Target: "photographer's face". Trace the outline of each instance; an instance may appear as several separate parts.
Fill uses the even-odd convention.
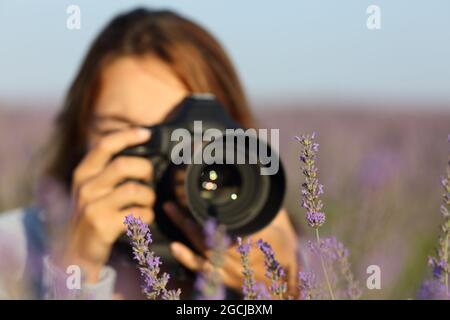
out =
[[[170,67],[161,60],[154,56],[149,55],[144,57],[124,57],[116,59],[105,68],[100,76],[100,84],[95,103],[93,120],[88,133],[89,145],[93,145],[103,136],[109,133],[127,128],[131,126],[148,126],[160,123],[178,102],[188,93],[187,89]]]

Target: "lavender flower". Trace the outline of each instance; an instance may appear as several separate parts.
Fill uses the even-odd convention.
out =
[[[255,286],[255,291],[256,289],[257,295],[256,300],[271,300],[272,298],[270,293],[267,288],[265,284],[261,282],[257,282]]]
[[[321,226],[325,223],[325,218],[326,220],[325,214],[322,212],[307,212],[306,215],[306,219],[309,225],[314,228],[317,228]]]
[[[428,257],[428,264],[431,266],[432,270],[433,277],[437,279],[442,279],[440,278],[444,276],[445,273],[446,263],[445,259],[439,260],[432,256]]]
[[[434,279],[430,280],[428,280],[424,282],[421,286],[417,295],[417,299],[424,300],[441,300],[448,299],[450,298],[447,294],[445,285],[441,281]]]
[[[199,293],[196,299],[203,300],[223,300],[225,297],[225,289],[220,279],[220,275],[216,272],[210,271],[203,271],[198,274],[195,282],[194,287]]]
[[[254,300],[258,298],[258,293],[254,276],[253,271],[250,267],[249,258],[250,250],[252,246],[252,240],[249,238],[247,242],[243,242],[242,238],[239,237],[237,238],[238,244],[237,250],[240,255],[241,263],[243,268],[244,282],[242,286],[242,290],[244,295],[244,300]]]
[[[316,276],[314,272],[305,272],[301,271],[303,272],[299,272],[298,278],[299,288],[299,296],[301,300],[311,300],[315,298],[315,294],[314,292],[316,289],[317,285],[316,280]]]
[[[212,251],[211,258],[210,258],[212,267],[200,273],[197,277],[195,285],[195,289],[199,292],[198,298],[202,300],[223,300],[225,297],[225,288],[218,270],[223,264],[223,257],[230,244],[230,240],[226,234],[225,227],[220,225],[218,227],[215,219],[210,219],[205,224],[204,228],[205,244],[207,248]]]
[[[319,228],[325,223],[326,217],[323,211],[323,203],[320,197],[324,192],[324,186],[318,182],[318,169],[316,165],[317,154],[319,150],[319,144],[315,142],[316,132],[311,135],[304,135],[295,138],[302,145],[300,159],[302,163],[302,172],[305,178],[301,191],[302,198],[301,203],[302,207],[306,209],[306,220],[309,226],[315,229],[316,239],[316,244],[310,244],[311,251],[316,252],[319,256],[328,291],[331,299],[335,299],[332,286],[331,271],[329,271],[331,262],[336,261],[341,275],[347,283],[347,296],[352,299],[359,298],[360,292],[357,284],[350,269],[350,265],[348,261],[348,250],[343,245],[334,238],[327,238],[323,240],[320,239]],[[306,273],[301,273],[302,277],[305,282]]]
[[[166,272],[159,276],[161,263],[160,258],[161,257],[155,256],[154,252],[149,249],[149,246],[152,242],[151,233],[147,224],[144,224],[140,218],[136,218],[131,214],[125,217],[125,225],[127,225],[127,235],[130,239],[132,247],[134,259],[138,262],[139,269],[144,283],[142,287],[142,290],[146,297],[153,300],[160,298],[167,300],[179,300],[181,292],[181,289],[173,290],[167,290],[166,287],[170,276]]]
[[[328,237],[320,240],[320,243],[309,241],[308,245],[312,253],[318,256],[320,255],[328,261],[332,262],[338,260],[340,256],[348,257],[348,249],[344,247],[345,246],[334,237]]]
[[[344,292],[346,297],[353,300],[360,298],[362,292],[361,291],[358,283],[355,279],[350,267],[350,264],[348,259],[349,251],[345,246],[334,237],[330,237],[326,238],[320,239],[320,243],[310,241],[308,244],[312,253],[320,257],[324,260],[328,273],[333,275],[337,282],[339,277],[342,277],[342,284],[345,288]]]
[[[352,300],[356,300],[360,298],[362,294],[362,292],[359,286],[359,284],[357,280],[355,280],[350,264],[347,257],[346,256],[344,257],[340,257],[338,260],[339,265],[341,274],[346,282],[346,288],[345,293],[348,298]]]
[[[445,177],[441,177],[441,184],[444,190],[442,197],[443,197],[442,203],[440,209],[443,218],[443,222],[441,226],[441,233],[439,237],[437,250],[435,257],[429,257],[428,262],[432,269],[434,279],[440,281],[443,285],[445,289],[445,297],[450,298],[449,285],[449,281],[450,265],[449,260],[450,248],[449,244],[450,238],[450,216],[449,212],[450,206],[450,151],[449,153],[449,158],[446,175]],[[450,134],[448,137],[448,141],[450,144]]]
[[[319,149],[319,144],[315,142],[316,135],[314,132],[311,136],[305,135],[296,138],[297,140],[302,146],[300,157],[301,162],[303,163],[302,168],[302,172],[305,177],[305,181],[302,185],[302,191],[301,189],[302,197],[301,206],[306,209],[306,218],[308,225],[314,228],[319,228],[325,223],[326,217],[323,211],[322,212],[323,204],[319,196],[323,194],[324,190],[323,185],[319,183],[317,176],[318,170],[316,163],[317,153]]]
[[[319,149],[319,144],[314,141],[316,137],[316,132],[311,135],[304,135],[295,137],[302,147],[300,157],[302,164],[302,172],[305,178],[305,182],[302,184],[301,195],[302,193],[301,206],[306,209],[306,220],[309,226],[315,229],[317,244],[320,245],[320,241],[319,228],[325,223],[326,217],[323,211],[323,203],[319,196],[324,193],[324,188],[322,184],[320,184],[317,176],[318,170],[316,163],[317,153]],[[330,297],[330,298],[334,300],[334,295],[323,257],[320,255],[321,265],[325,278]]]
[[[264,258],[264,263],[266,271],[266,275],[271,281],[270,290],[271,294],[279,298],[280,299],[284,299],[284,296],[287,291],[287,283],[285,280],[286,274],[284,270],[276,259],[275,254],[271,246],[266,242],[261,239],[257,241],[258,248],[263,252]]]

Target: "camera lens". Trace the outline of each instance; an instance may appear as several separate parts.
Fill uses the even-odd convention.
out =
[[[222,158],[221,163],[203,164],[190,164],[186,166],[186,170],[184,188],[188,209],[198,223],[202,226],[209,218],[214,218],[220,224],[224,225],[231,236],[241,236],[251,234],[261,229],[271,222],[280,209],[284,192],[284,174],[281,166],[277,174],[271,175],[261,175],[261,169],[264,165],[258,160],[258,151],[249,146],[265,146],[255,137],[250,136],[244,138],[245,144],[236,143],[224,145],[223,155],[233,155],[233,160],[228,163],[228,158]],[[194,157],[202,155],[204,149],[200,149]],[[232,138],[238,141],[239,136],[232,134]]]
[[[215,205],[223,205],[235,201],[239,198],[242,184],[241,176],[237,168],[233,165],[224,165],[216,164],[214,165],[208,165],[204,167],[199,177],[198,186],[201,198]]]

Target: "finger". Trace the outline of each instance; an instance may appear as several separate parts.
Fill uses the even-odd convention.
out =
[[[99,187],[106,186],[114,186],[126,179],[134,179],[138,180],[149,181],[153,174],[153,167],[151,163],[148,159],[140,158],[141,157],[122,156],[115,159],[106,167],[104,171],[104,176],[102,173],[102,178],[99,182]]]
[[[196,272],[209,272],[214,270],[214,266],[207,260],[197,255],[190,249],[186,246],[179,242],[172,242],[170,246],[171,251],[175,258],[183,265],[190,270]],[[215,268],[225,285],[232,287],[236,286],[236,281],[231,277],[228,274],[223,268]]]
[[[154,191],[148,187],[134,182],[127,182],[117,188],[112,192],[84,206],[85,210],[89,207],[91,213],[96,215],[96,212],[118,212],[130,207],[153,207],[155,196]]]
[[[106,168],[100,174],[84,183],[79,190],[79,198],[82,203],[88,203],[109,193],[115,188],[117,184],[127,179],[133,179],[146,181],[150,181],[153,171],[151,162],[145,159],[137,157],[118,157],[108,164]]]
[[[127,207],[134,206],[153,207],[155,199],[155,195],[154,191],[150,187],[134,182],[126,182],[115,189],[109,194],[98,200],[108,202],[111,209],[115,209],[122,210]]]
[[[203,271],[212,270],[212,265],[205,259],[193,253],[189,248],[182,244],[178,242],[172,242],[170,246],[171,251],[175,258],[189,269],[196,272]]]
[[[204,243],[203,231],[201,227],[179,209],[174,203],[170,202],[163,203],[163,208],[168,216],[181,231],[185,234],[189,241],[193,244],[195,248],[202,252],[206,253],[207,249]]]
[[[149,130],[144,128],[133,128],[124,130],[110,134],[101,139],[99,143],[87,154],[75,171],[74,176],[74,185],[77,186],[83,181],[96,175],[105,167],[112,157],[114,155],[127,147],[142,143],[148,140],[151,134]]]

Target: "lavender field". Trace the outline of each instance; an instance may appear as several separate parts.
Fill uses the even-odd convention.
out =
[[[380,265],[382,272],[382,290],[364,290],[363,298],[414,298],[423,279],[428,276],[427,256],[433,253],[441,219],[439,212],[441,193],[439,177],[444,174],[448,155],[447,137],[450,132],[450,111],[365,111],[346,109],[309,108],[294,104],[285,108],[265,108],[256,114],[262,128],[280,128],[280,147],[289,182],[286,205],[304,241],[314,236],[304,222],[304,211],[300,207],[300,187],[302,179],[299,159],[299,147],[292,137],[296,135],[316,131],[320,149],[318,163],[320,180],[325,186],[324,202],[327,221],[321,234],[335,235],[350,249],[353,268],[363,288],[365,287],[366,267],[373,264]],[[31,203],[34,179],[42,157],[42,147],[51,129],[54,109],[37,110],[0,108],[0,212]]]

